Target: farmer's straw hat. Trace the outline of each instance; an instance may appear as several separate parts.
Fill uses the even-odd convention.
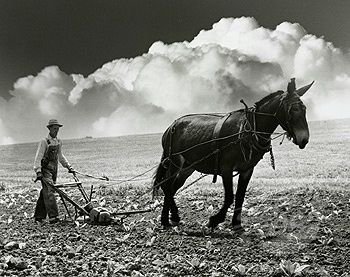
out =
[[[60,127],[64,126],[63,125],[59,123],[57,119],[50,119],[47,126],[49,129],[50,126],[57,125]]]

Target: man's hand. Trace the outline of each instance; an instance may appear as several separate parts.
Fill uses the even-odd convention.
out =
[[[41,181],[43,176],[42,177],[42,173],[40,171],[36,173],[36,180],[35,178],[34,182]]]
[[[68,172],[74,174],[75,174],[75,169],[74,171],[73,167],[69,166],[71,167],[68,167]]]

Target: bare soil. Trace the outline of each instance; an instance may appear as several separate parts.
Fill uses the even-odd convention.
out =
[[[310,265],[301,271],[301,276],[350,276],[349,254],[350,246],[350,192],[315,189],[295,189],[264,193],[258,190],[249,190],[246,198],[242,219],[246,232],[242,234],[235,234],[230,227],[232,213],[230,209],[226,222],[210,233],[204,226],[211,214],[218,210],[223,201],[220,193],[208,191],[197,194],[190,189],[176,197],[182,219],[181,225],[167,230],[162,229],[159,222],[160,206],[152,212],[118,219],[114,225],[100,226],[76,222],[63,221],[57,224],[36,224],[31,217],[38,194],[37,190],[12,193],[5,190],[0,193],[0,276],[275,276],[299,276],[294,272],[286,270],[285,265],[289,262],[297,267]],[[138,197],[145,189],[119,191],[98,189],[97,195],[98,203],[116,211],[145,208],[152,204],[150,197]],[[61,219],[65,214],[62,203],[58,201],[61,211]]]

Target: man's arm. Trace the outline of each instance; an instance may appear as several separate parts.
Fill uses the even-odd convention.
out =
[[[44,139],[39,142],[39,143],[35,157],[34,164],[34,170],[37,174],[37,172],[41,172],[41,161],[43,158],[46,150],[47,144],[45,139]]]

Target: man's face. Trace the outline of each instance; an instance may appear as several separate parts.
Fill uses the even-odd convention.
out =
[[[56,138],[57,135],[59,130],[59,126],[57,125],[53,125],[49,127],[50,132],[50,136],[53,138]]]

